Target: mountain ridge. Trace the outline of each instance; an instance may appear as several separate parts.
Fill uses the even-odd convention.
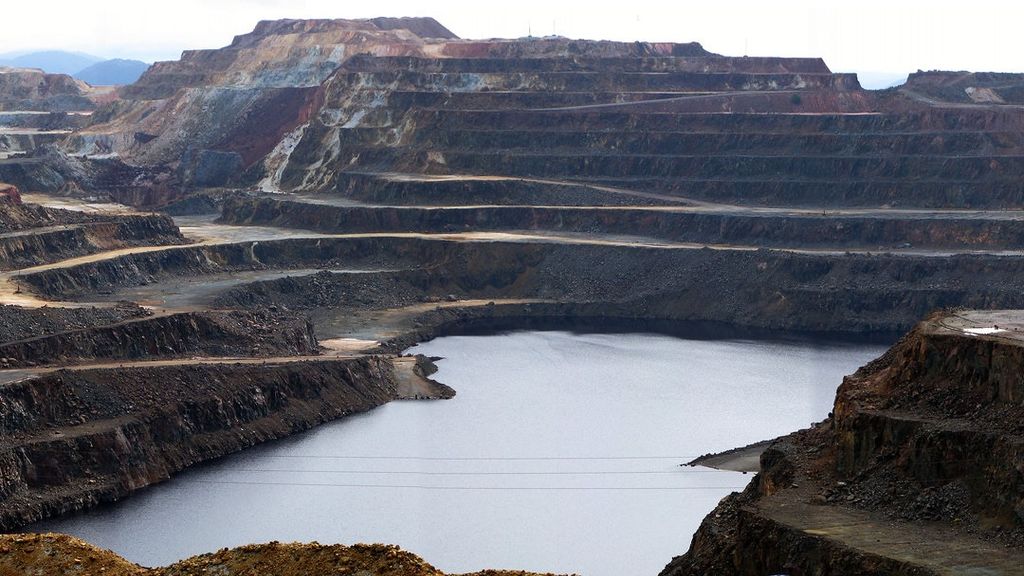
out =
[[[62,50],[41,50],[25,52],[13,52],[0,54],[0,67],[41,70],[48,74],[63,74],[85,81],[94,86],[126,85],[135,82],[149,66],[149,63],[134,59],[118,58],[105,58],[88,53]]]
[[[95,86],[107,86],[132,84],[151,66],[143,61],[116,58],[99,62],[77,72],[72,76]]]

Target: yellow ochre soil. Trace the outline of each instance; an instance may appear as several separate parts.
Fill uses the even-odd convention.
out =
[[[98,548],[73,537],[59,534],[0,534],[0,576],[100,575],[105,576],[186,576],[215,574],[221,576],[447,576],[418,557],[395,546],[375,544],[371,545],[358,544],[353,546],[310,544],[284,544],[276,542],[221,550],[215,553],[193,557],[164,568],[145,568],[129,562],[112,552]],[[524,572],[487,570],[466,576],[552,576]]]

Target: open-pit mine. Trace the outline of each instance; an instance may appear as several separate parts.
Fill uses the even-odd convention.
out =
[[[757,402],[747,428],[762,420],[784,427],[728,445],[693,444],[718,423],[693,412],[685,393],[624,385],[627,376],[586,373],[552,411],[605,414],[585,397],[614,398],[632,411],[630,391],[646,391],[652,412],[679,407],[678,430],[647,429],[652,447],[686,446],[662,457],[657,484],[629,486],[653,498],[682,479],[739,469],[713,487],[727,497],[700,510],[674,509],[678,499],[653,500],[670,523],[629,524],[629,536],[675,542],[664,557],[646,558],[626,540],[603,551],[670,576],[1024,575],[1024,332],[1024,229],[1024,74],[919,71],[895,89],[865,91],[855,75],[832,72],[822,59],[722,56],[690,44],[573,40],[557,37],[465,41],[430,18],[265,21],[224,48],[185,51],[178,61],[156,63],[133,85],[104,89],[40,70],[0,69],[0,574],[324,574],[442,576],[441,570],[388,544],[258,544],[163,562],[150,569],[67,535],[35,533],[92,510],[115,510],[197,472],[211,475],[262,449],[283,458],[331,421],[372,422],[388,403],[431,406],[461,401],[444,361],[413,346],[446,335],[530,329],[615,334],[646,332],[725,343],[738,355],[753,355],[756,342],[804,343],[756,353],[794,359],[770,384],[753,364],[712,388],[733,403]],[[722,350],[692,345],[657,374],[642,349],[593,338],[583,343],[630,360],[644,379],[667,385]],[[806,350],[853,342],[827,369],[797,378]],[[490,567],[577,571],[579,565],[537,566],[482,553],[474,570]],[[813,416],[789,409],[790,397],[815,387],[827,395]],[[594,439],[593,459],[642,456]],[[571,489],[542,483],[478,486],[477,491]],[[452,460],[413,471],[420,477],[460,474]],[[546,399],[515,402],[516,383],[501,401],[514,414]],[[559,525],[560,539],[587,538],[589,526]],[[523,460],[553,458],[562,440],[544,438],[552,452],[519,454]],[[588,485],[597,507],[608,503],[610,485]],[[502,527],[511,542],[518,531],[514,513]],[[604,416],[593,425],[593,438],[615,421]],[[533,513],[525,496],[514,510],[524,519]],[[572,474],[634,474],[607,467]],[[611,514],[591,520],[595,528],[618,522]],[[410,458],[422,432],[405,436]],[[779,385],[767,400],[751,392]],[[583,386],[604,377],[611,388]]]

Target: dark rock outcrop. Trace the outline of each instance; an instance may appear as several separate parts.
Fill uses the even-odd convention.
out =
[[[0,529],[9,530],[40,519],[119,499],[132,491],[164,479],[186,467],[355,412],[365,411],[397,397],[391,360],[369,357],[281,363],[221,364],[196,363],[165,366],[64,371],[5,385],[0,405],[0,463],[4,463],[0,497]]]
[[[675,559],[662,574],[668,576],[705,574],[748,575],[772,573],[813,574],[947,574],[952,565],[966,573],[1019,574],[1024,538],[1024,491],[1021,388],[1017,369],[1022,358],[1020,312],[947,312],[929,317],[883,356],[845,379],[837,394],[834,411],[822,424],[775,441],[761,458],[762,470],[743,493],[730,496],[704,521],[687,554]]]
[[[151,246],[184,244],[186,241],[173,221],[167,216],[151,214],[97,215],[19,203],[7,204],[0,213],[0,271],[24,268],[108,250],[138,246]]]
[[[54,307],[32,308],[4,305],[0,306],[0,341],[7,342],[71,331],[101,327],[147,316],[149,312],[133,304],[125,303],[118,306],[102,308],[62,308]]]
[[[87,362],[190,357],[268,357],[314,355],[319,353],[318,342],[308,319],[294,316],[283,317],[262,311],[245,312],[239,311],[230,312],[213,311],[174,314],[126,321],[105,326],[72,330],[0,343],[0,358],[7,368],[30,365],[69,365]]]
[[[337,206],[269,198],[258,199],[232,198],[224,201],[221,222],[240,225],[269,225],[334,233],[407,232],[438,233],[466,231],[536,231],[635,236],[677,242],[766,247],[789,247],[874,250],[890,250],[898,248],[977,250],[1013,249],[1024,244],[1024,221],[1013,219],[981,219],[969,216],[919,214],[902,216],[829,214],[825,212],[768,212],[741,214],[731,211],[630,207],[473,206],[442,209],[431,207]]]
[[[241,270],[370,266],[377,268],[422,267],[411,272],[350,275],[328,275],[324,286],[312,286],[313,278],[280,280],[240,289],[221,299],[223,305],[343,306],[349,304],[390,307],[430,296],[461,295],[483,298],[511,297],[550,299],[573,303],[604,303],[609,315],[682,320],[711,320],[751,327],[848,333],[895,333],[910,328],[922,314],[947,306],[967,305],[979,308],[1011,308],[1024,306],[1019,259],[981,255],[929,256],[862,254],[819,255],[767,250],[724,250],[533,241],[469,242],[455,240],[385,236],[299,239],[168,249],[19,276],[22,285],[50,298],[63,299],[168,278]]]

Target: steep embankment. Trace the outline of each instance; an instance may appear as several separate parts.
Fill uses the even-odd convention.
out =
[[[100,215],[50,208],[8,200],[4,195],[0,197],[0,271],[25,268],[103,251],[138,246],[184,244],[185,240],[174,222],[167,216],[154,214]]]
[[[33,521],[116,500],[141,487],[158,482],[187,467],[268,440],[281,437],[351,413],[364,411],[400,397],[392,362],[389,358],[297,358],[235,363],[224,361],[138,364],[59,371],[4,385],[0,403],[0,464],[5,472],[0,481],[0,529],[11,530]],[[425,382],[423,396],[448,397],[453,392],[442,385]]]
[[[139,319],[148,316],[149,312],[133,304],[125,303],[118,306],[101,308],[66,308],[54,307],[26,308],[0,304],[0,341],[7,342],[71,331],[100,327],[121,322]]]
[[[272,314],[263,309],[252,311],[215,311],[172,314],[132,320],[99,327],[87,328],[0,342],[0,366],[9,368],[39,365],[71,365],[89,361],[181,358],[191,356],[216,357],[269,357],[315,355],[320,351],[310,321],[303,317]]]
[[[466,231],[540,231],[629,236],[681,242],[740,246],[886,250],[911,247],[927,249],[988,250],[1012,249],[1024,244],[1024,219],[992,212],[981,218],[977,213],[875,210],[841,212],[771,209],[741,211],[728,207],[635,207],[469,206],[430,207],[338,206],[268,198],[254,199],[228,198],[224,203],[221,222],[239,225],[270,225],[335,233],[384,233],[407,232],[436,233]]]
[[[779,250],[696,249],[691,246],[650,246],[551,238],[408,236],[399,235],[300,239],[179,248],[131,255],[19,276],[19,282],[44,296],[57,299],[86,297],[90,293],[234,270],[367,267],[385,270],[419,268],[411,271],[320,275],[277,280],[233,289],[217,300],[224,306],[340,307],[378,309],[448,297],[487,298],[533,298],[572,303],[606,304],[602,313],[608,316],[674,320],[710,320],[752,327],[854,333],[892,333],[910,328],[922,314],[945,306],[968,305],[980,308],[1024,307],[1020,258],[982,255],[937,256],[799,253]]]
[[[1021,383],[1017,376],[1023,355],[1021,312],[960,312],[935,315],[924,322],[879,359],[845,379],[837,394],[834,412],[822,424],[775,441],[761,457],[762,471],[741,495],[729,496],[703,523],[688,553],[672,561],[662,575],[803,573],[808,574],[1020,574],[1024,559],[1024,437]]]

